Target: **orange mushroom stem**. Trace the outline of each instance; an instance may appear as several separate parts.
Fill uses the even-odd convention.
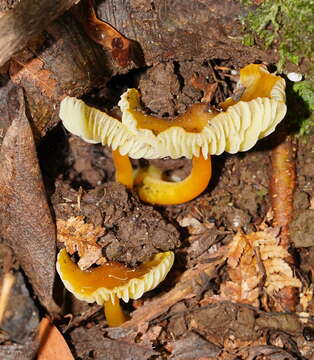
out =
[[[112,152],[116,173],[116,181],[131,189],[134,183],[139,186],[139,196],[141,200],[152,204],[167,205],[179,204],[190,201],[202,193],[206,188],[211,178],[212,171],[211,166],[211,160],[209,156],[206,160],[202,155],[199,157],[193,157],[192,162],[192,171],[184,180],[177,182],[166,181],[162,179],[163,175],[159,169],[152,165],[148,167],[148,169],[138,171],[134,179],[132,167],[129,157],[126,155],[122,156],[118,150]]]
[[[115,327],[119,326],[129,319],[130,318],[123,313],[118,297],[114,297],[114,301],[110,300],[104,301],[104,309],[105,315],[107,322],[110,327]]]
[[[135,179],[136,183],[140,182],[141,184],[139,188],[139,195],[142,200],[149,203],[163,205],[180,204],[192,200],[204,191],[208,185],[211,177],[211,158],[205,159],[202,155],[199,157],[193,157],[192,162],[192,171],[184,180],[177,182],[171,182],[162,180],[162,172],[154,166],[149,167],[146,174],[143,176],[139,173],[140,180]]]
[[[128,319],[121,309],[119,299],[122,298],[126,303],[131,299],[137,299],[141,297],[144,292],[154,289],[166,276],[173,264],[175,255],[171,252],[160,253],[153,256],[151,260],[134,269],[129,268],[122,264],[115,262],[108,262],[100,266],[92,268],[82,271],[71,259],[64,248],[59,253],[56,267],[62,281],[67,289],[75,295],[79,300],[83,300],[89,302],[96,302],[100,305],[104,306],[106,318],[109,326],[118,326]]]
[[[133,186],[133,171],[131,162],[128,156],[126,155],[121,155],[119,151],[120,150],[113,150],[112,153],[113,160],[115,168],[115,175],[116,181],[124,185],[128,188],[131,189]]]

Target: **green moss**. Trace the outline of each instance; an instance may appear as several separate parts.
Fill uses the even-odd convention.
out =
[[[254,5],[254,0],[240,0],[246,14],[241,20],[244,27],[245,34],[243,38],[243,43],[248,46],[254,46],[263,44],[267,48],[271,47],[277,50],[279,56],[277,66],[279,72],[281,72],[284,66],[288,61],[297,65],[305,58],[309,59],[308,64],[312,60],[314,52],[314,23],[313,19],[314,9],[314,0],[263,0],[260,5]],[[308,134],[314,131],[314,83],[313,68],[309,67],[308,74],[305,74],[305,80],[294,84],[288,83],[287,90],[288,117],[293,125],[297,128],[300,135]]]
[[[314,39],[313,35],[314,27],[313,15],[314,11],[314,0],[265,0],[258,6],[253,7],[253,0],[239,0],[248,14],[241,20],[248,35],[244,36],[243,42],[248,45],[253,45],[261,39],[266,47],[274,46],[278,49],[279,59],[277,66],[280,71],[287,60],[297,65],[303,57],[312,57],[314,50]]]
[[[293,92],[299,96],[303,103],[304,108],[302,114],[301,112],[300,117],[297,122],[299,126],[299,132],[298,130],[299,135],[306,135],[314,132],[314,79],[312,78],[307,78],[309,79],[293,84],[292,89]]]

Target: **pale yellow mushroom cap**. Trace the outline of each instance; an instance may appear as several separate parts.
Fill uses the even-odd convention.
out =
[[[113,150],[118,148],[121,155],[127,155],[135,159],[140,158],[153,159],[166,157],[177,158],[184,156],[188,158],[202,154],[205,159],[210,155],[218,155],[225,151],[232,153],[249,150],[260,139],[270,134],[284,117],[286,113],[285,96],[285,82],[282,78],[269,73],[262,65],[247,65],[240,72],[240,84],[246,88],[238,103],[230,98],[221,104],[225,111],[215,114],[208,114],[208,123],[198,132],[190,132],[179,126],[172,126],[158,133],[149,129],[139,128],[137,116],[146,116],[138,109],[140,105],[138,91],[134,89],[129,89],[122,95],[119,103],[122,113],[122,122],[98,110],[88,106],[80,100],[73,98],[66,98],[61,102],[60,116],[65,127],[71,132],[81,137],[88,142],[98,142],[111,146]]]
[[[66,289],[75,295],[79,300],[83,300],[90,303],[95,302],[102,306],[106,300],[114,302],[116,298],[122,298],[126,303],[131,299],[138,299],[146,292],[155,288],[159,283],[163,281],[173,264],[174,260],[174,256],[173,252],[169,252],[159,253],[153,256],[151,260],[141,265],[135,269],[131,269],[119,263],[109,262],[97,267],[82,271],[71,259],[64,248],[59,252],[56,267],[60,277],[63,282]]]

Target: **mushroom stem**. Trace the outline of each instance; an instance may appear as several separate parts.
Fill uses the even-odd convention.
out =
[[[205,159],[202,155],[199,157],[193,157],[192,162],[192,170],[188,177],[179,182],[170,182],[162,180],[162,172],[154,166],[150,166],[145,174],[138,174],[142,177],[142,184],[139,190],[139,195],[142,201],[154,204],[166,205],[179,204],[192,200],[205,190],[211,178],[211,158]],[[134,182],[139,182],[136,178]]]
[[[121,155],[118,149],[112,151],[112,155],[115,168],[116,172],[115,175],[116,181],[124,185],[130,189],[133,187],[133,171],[131,162],[128,156],[126,155]]]
[[[117,296],[116,295],[113,302],[110,300],[104,302],[104,310],[107,322],[109,327],[115,327],[119,326],[123,323],[128,320],[128,317],[123,313],[119,300]]]

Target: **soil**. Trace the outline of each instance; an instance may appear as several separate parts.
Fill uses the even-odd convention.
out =
[[[101,306],[79,301],[68,293],[64,296],[62,284],[56,284],[56,300],[60,308],[53,314],[55,323],[61,331],[76,359],[172,359],[179,360],[224,359],[314,359],[314,346],[313,301],[309,299],[308,318],[303,323],[295,313],[273,311],[261,300],[260,308],[219,299],[220,284],[228,280],[226,261],[221,261],[210,274],[197,270],[199,266],[209,266],[217,260],[220,249],[231,242],[237,232],[250,233],[272,225],[271,202],[269,194],[271,170],[271,152],[277,140],[275,135],[262,140],[250,151],[234,155],[224,154],[212,158],[213,176],[208,187],[199,197],[183,205],[161,206],[147,205],[140,201],[136,192],[117,183],[110,149],[99,145],[89,144],[65,131],[61,123],[48,120],[45,113],[45,121],[50,125],[40,131],[43,136],[38,142],[37,151],[54,222],[82,215],[85,222],[106,229],[97,242],[104,258],[135,267],[157,253],[172,250],[175,254],[175,264],[165,282],[155,290],[145,294],[143,298],[123,305],[125,311],[133,315],[144,306],[148,307],[147,312],[156,310],[150,304],[154,299],[172,292],[188,271],[192,270],[192,284],[190,293],[161,305],[160,313],[131,327],[108,328]],[[232,94],[238,78],[237,72],[242,65],[260,60],[260,53],[253,51],[248,55],[245,49],[239,46],[236,55],[231,55],[230,40],[224,39],[217,50],[211,48],[211,56],[205,57],[203,51],[194,56],[186,57],[186,46],[204,49],[198,42],[193,45],[198,33],[207,25],[206,2],[200,1],[199,21],[193,29],[191,19],[182,30],[181,42],[169,48],[163,43],[156,58],[156,35],[146,29],[140,37],[137,23],[132,19],[137,40],[146,39],[148,44],[143,47],[147,66],[117,74],[113,71],[104,75],[106,79],[101,83],[97,76],[97,86],[93,87],[89,84],[78,92],[87,102],[114,112],[118,97],[130,84],[140,89],[144,111],[161,117],[174,116],[184,112],[189,105],[203,100],[208,86],[214,82],[219,84],[210,101],[213,106]],[[311,290],[314,267],[314,135],[300,138],[295,137],[296,177],[293,220],[290,225],[290,234],[296,259],[294,271]],[[8,334],[1,339],[0,358],[17,359],[23,350],[29,360],[36,349],[32,341],[39,315],[45,311],[39,303],[32,301],[32,285],[12,256],[17,282],[13,295],[20,297],[18,310],[21,316],[18,320],[12,316],[0,326]],[[191,169],[191,161],[186,159],[161,159],[148,161],[133,161],[134,167],[149,163],[156,165],[167,173],[168,178],[185,178]],[[147,23],[158,23],[159,19],[153,19],[154,2],[131,0],[127,2],[133,17],[136,9],[146,16]],[[0,109],[2,113],[13,85],[3,76],[3,82],[0,94]],[[168,35],[164,43],[171,43],[175,15],[172,8],[167,17]],[[100,3],[98,11],[104,18],[113,16],[107,9],[111,2]],[[231,15],[226,13],[219,23],[224,27]],[[212,6],[212,13],[221,11],[218,5]],[[6,258],[6,251],[0,251],[0,261]],[[16,333],[16,323],[26,331]],[[271,64],[273,55],[262,59]],[[233,11],[240,11],[232,0]],[[297,303],[298,313],[302,313],[301,304]],[[213,38],[216,39],[218,30],[213,29]],[[131,37],[129,28],[125,27],[127,35]],[[196,87],[195,75],[201,85]],[[6,267],[1,263],[2,276]],[[58,250],[65,245],[58,243]],[[182,41],[188,35],[187,44]],[[8,120],[3,128],[10,126]],[[70,313],[70,320],[64,316]],[[72,258],[77,261],[76,253]]]

